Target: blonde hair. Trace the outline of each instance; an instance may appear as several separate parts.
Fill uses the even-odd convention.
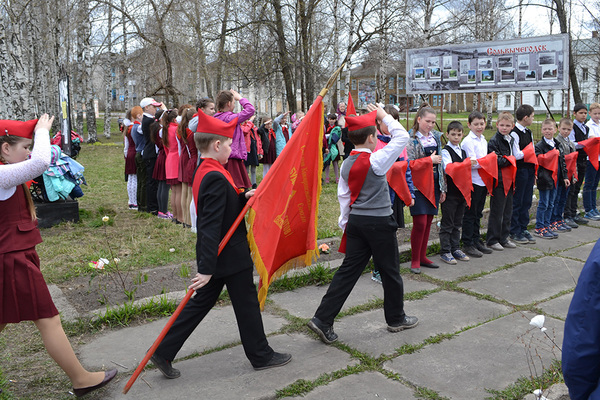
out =
[[[556,129],[556,121],[554,119],[550,118],[546,118],[542,123],[541,125],[543,126],[550,125],[555,127]]]
[[[514,124],[514,118],[512,114],[508,112],[505,111],[500,113],[497,118],[497,123],[502,120],[506,120],[509,121]]]
[[[595,109],[600,109],[600,103],[593,103],[589,106],[589,110],[590,112]]]

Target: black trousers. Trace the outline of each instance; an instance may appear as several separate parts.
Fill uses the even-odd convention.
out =
[[[503,182],[499,182],[497,187],[493,191],[490,200],[490,208],[487,235],[487,246],[497,243],[503,244],[507,242],[510,234],[511,220],[513,212],[513,187],[510,188],[506,196],[505,197]]]
[[[471,207],[466,208],[463,219],[462,228],[462,239],[464,246],[472,246],[480,241],[480,221],[483,215],[483,209],[485,204],[487,193],[487,187],[473,184],[473,191],[471,197]]]
[[[535,181],[535,169],[532,167],[525,166],[517,168],[515,180],[515,189],[512,201],[512,207],[513,213],[511,217],[510,233],[516,236],[519,235],[526,230],[530,220],[529,212],[532,204],[533,188]]]
[[[449,194],[444,202],[440,204],[442,215],[439,235],[441,250],[441,254],[448,253],[452,253],[460,248],[460,231],[466,206],[466,200],[459,194]]]
[[[146,191],[146,183],[147,178],[146,173],[146,167],[141,152],[137,152],[135,158],[136,165],[137,185],[137,191],[138,211],[145,211],[147,206]]]
[[[566,204],[564,212],[564,218],[573,218],[577,215],[578,203],[578,195],[581,189],[584,180],[586,169],[586,161],[580,163],[578,160],[577,165],[577,169],[578,179],[576,183],[572,184],[568,192]]]
[[[397,239],[396,235],[397,225],[392,216],[384,217],[360,216],[350,214],[346,229],[347,251],[342,264],[334,276],[331,283],[314,316],[327,325],[332,325],[372,255],[376,269],[380,272],[384,294],[384,316],[388,325],[393,325],[402,322],[405,315],[403,307],[403,282],[399,272],[399,256]]]
[[[271,360],[274,352],[269,345],[265,335],[258,301],[256,288],[253,282],[252,269],[246,269],[230,276],[219,278],[213,278],[190,299],[156,351],[157,354],[166,359],[172,361],[190,335],[216,303],[224,285],[226,285],[235,314],[242,343],[246,356],[254,367],[263,366]]]
[[[146,200],[147,204],[146,211],[155,215],[157,215],[158,211],[158,202],[157,198],[158,186],[158,181],[152,178],[156,161],[156,158],[149,159],[145,159],[146,171]]]

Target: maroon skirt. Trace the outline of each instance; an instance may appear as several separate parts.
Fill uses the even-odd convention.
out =
[[[191,179],[193,178],[189,176],[187,165],[190,159],[188,151],[187,146],[186,147],[182,149],[182,153],[180,156],[179,172],[179,176],[180,182],[191,184]]]
[[[247,171],[245,166],[243,160],[234,158],[230,158],[227,163],[224,167],[231,175],[237,188],[242,188],[249,189],[252,185],[249,179]]]
[[[135,175],[137,171],[135,160],[135,154],[136,156],[135,148],[133,148],[133,153],[129,148],[125,161],[125,174],[128,175]]]
[[[166,155],[165,151],[161,149],[157,157],[152,177],[153,179],[161,181],[165,181],[166,179]]]
[[[39,319],[55,317],[58,313],[40,269],[40,262],[35,247],[22,251],[17,251],[0,254],[0,324],[15,323],[26,320],[34,321]]]

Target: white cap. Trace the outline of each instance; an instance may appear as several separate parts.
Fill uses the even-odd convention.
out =
[[[148,106],[148,105],[152,105],[156,107],[162,106],[160,105],[162,104],[158,102],[152,98],[143,98],[140,103],[140,107],[144,108]]]

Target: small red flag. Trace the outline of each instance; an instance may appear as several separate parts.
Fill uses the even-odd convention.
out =
[[[394,163],[386,175],[388,184],[394,191],[399,198],[399,199],[403,201],[406,206],[410,206],[412,201],[412,197],[406,180],[406,173],[408,165],[408,161],[399,161]]]
[[[556,148],[546,153],[538,155],[538,161],[540,166],[552,172],[552,178],[556,187],[558,175],[558,162],[559,152]]]
[[[511,165],[503,168],[508,174],[508,176],[502,175],[504,191],[504,195],[507,196],[508,192],[513,185],[515,181],[517,168],[516,165],[516,159],[513,155],[509,156],[504,155],[503,157],[507,159]],[[506,177],[511,182],[507,185]]]
[[[573,152],[565,155],[565,160],[567,171],[567,179],[572,180],[572,178],[578,179],[578,177],[576,165],[578,156],[578,151]]]
[[[477,161],[481,168],[478,171],[480,175],[490,194],[492,193],[494,186],[494,179],[498,179],[498,172],[497,155],[494,151],[485,156],[477,159]]]
[[[413,183],[416,189],[418,189],[428,200],[434,207],[436,206],[434,185],[433,164],[431,157],[424,157],[414,160],[410,160],[410,166],[413,179]]]
[[[445,171],[447,175],[451,177],[454,183],[460,191],[466,201],[467,207],[471,207],[471,193],[473,189],[472,181],[471,168],[471,158],[467,158],[461,162],[453,162],[447,165]]]
[[[353,101],[351,94],[352,93],[349,93],[348,98],[348,102],[346,110],[346,116],[357,115]]]
[[[536,165],[535,166],[535,171],[537,175],[538,164],[538,160],[535,153],[535,149],[533,143],[529,143],[522,151],[524,155],[523,161],[529,163]]]
[[[588,156],[590,162],[597,171],[599,167],[599,160],[598,155],[599,157],[600,143],[600,137],[594,137],[578,142],[578,143],[584,146],[584,150]]]

